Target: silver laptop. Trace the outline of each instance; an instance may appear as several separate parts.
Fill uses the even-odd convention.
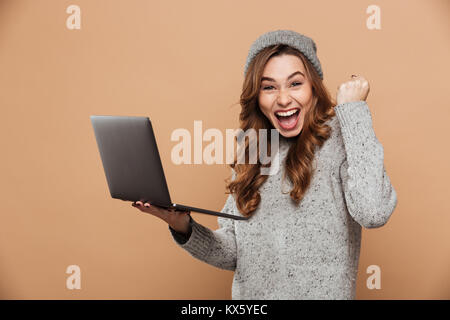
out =
[[[239,220],[247,220],[247,217],[233,215],[220,212],[173,203],[171,199],[151,122],[148,117],[97,115],[90,116],[110,193],[112,198],[128,201],[137,201],[148,202],[156,206],[167,209],[172,208],[183,211],[189,211],[212,215]]]

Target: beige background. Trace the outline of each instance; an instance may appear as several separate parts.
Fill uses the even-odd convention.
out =
[[[363,230],[357,299],[450,299],[450,239],[448,147],[449,93],[449,1],[419,1],[173,1],[1,0],[0,5],[0,100],[2,123],[0,127],[1,154],[0,213],[0,299],[230,299],[233,273],[210,266],[191,257],[174,243],[165,223],[132,207],[130,203],[110,198],[89,115],[100,114],[150,116],[153,120],[172,197],[181,203],[220,210],[225,202],[224,179],[230,174],[225,165],[175,165],[170,162],[171,132],[178,127],[193,131],[193,120],[203,120],[203,128],[233,129],[238,126],[239,98],[245,61],[250,45],[260,34],[273,29],[293,29],[316,40],[327,86],[335,97],[337,85],[356,73],[368,78],[371,87],[368,103],[371,110],[376,134],[384,147],[386,168],[398,195],[398,206],[388,223],[381,229]],[[81,267],[82,290],[67,290],[65,269],[73,263]],[[368,30],[365,23],[367,6],[377,4],[381,9],[381,30]],[[68,30],[66,9],[72,3],[81,7],[81,30]],[[366,288],[367,266],[379,265],[382,271],[380,291]],[[218,227],[216,217],[192,213],[199,222],[213,229]]]

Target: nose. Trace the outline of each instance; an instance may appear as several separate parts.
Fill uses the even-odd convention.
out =
[[[278,105],[282,106],[286,106],[290,104],[291,100],[290,93],[289,95],[289,90],[283,89],[281,89],[277,98],[277,101]]]

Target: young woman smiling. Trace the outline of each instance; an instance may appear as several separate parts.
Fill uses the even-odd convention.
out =
[[[338,87],[335,104],[324,85],[321,66],[316,54],[316,45],[311,38],[290,30],[277,30],[263,34],[252,44],[247,58],[241,101],[240,126],[244,131],[250,128],[277,129],[280,134],[279,154],[282,160],[282,168],[274,175],[260,175],[262,164],[231,164],[232,178],[227,184],[228,196],[222,212],[248,216],[249,220],[235,220],[218,217],[219,229],[212,230],[198,223],[187,213],[166,211],[140,202],[133,205],[166,221],[176,243],[194,257],[211,265],[235,272],[232,287],[232,299],[354,299],[360,249],[361,229],[382,227],[389,219],[397,204],[397,196],[384,167],[384,151],[373,130],[371,114],[366,101],[369,91],[368,81],[361,76],[353,76]]]

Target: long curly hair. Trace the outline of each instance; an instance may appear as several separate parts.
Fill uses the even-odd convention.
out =
[[[299,50],[284,44],[277,44],[265,48],[259,52],[249,65],[246,73],[240,98],[241,111],[239,116],[240,128],[245,132],[253,127],[258,133],[260,129],[267,129],[269,133],[274,127],[270,121],[261,111],[258,103],[258,99],[264,67],[271,57],[288,54],[299,57],[303,63],[306,71],[306,76],[312,85],[313,97],[313,104],[305,115],[303,127],[299,135],[288,139],[294,140],[289,149],[284,164],[286,174],[293,186],[289,196],[298,206],[310,184],[314,171],[313,165],[314,155],[317,147],[321,147],[331,134],[331,128],[324,123],[335,115],[334,107],[335,103],[315,69],[306,57]],[[271,164],[261,164],[259,158],[255,164],[249,163],[249,142],[246,138],[242,147],[245,152],[245,163],[237,163],[237,155],[229,166],[234,170],[235,176],[233,181],[231,177],[226,179],[226,194],[233,193],[238,210],[246,217],[250,217],[257,208],[261,200],[259,189],[267,179],[269,175],[260,175],[260,166],[267,167]],[[267,143],[267,152],[270,156],[270,134]],[[259,135],[256,135],[258,149],[259,151]]]

